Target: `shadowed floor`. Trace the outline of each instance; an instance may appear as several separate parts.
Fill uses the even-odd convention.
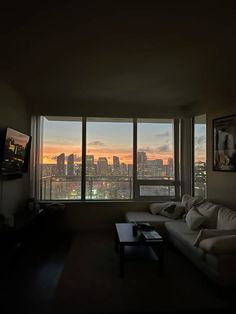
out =
[[[60,278],[52,308],[51,313],[105,312],[142,312],[146,311],[161,312],[183,310],[181,311],[203,312],[212,313],[230,311],[230,301],[215,289],[208,281],[205,276],[201,273],[179,252],[171,246],[167,245],[165,250],[164,271],[162,275],[158,275],[157,267],[156,263],[140,261],[135,260],[127,262],[125,269],[125,277],[120,279],[119,272],[119,259],[118,255],[114,250],[114,241],[112,233],[98,232],[84,232],[78,234],[73,243]]]
[[[0,285],[0,313],[3,314],[15,313],[34,314],[42,314],[47,313],[58,283],[64,264],[67,255],[74,235],[68,234],[49,234],[45,232],[37,237],[35,235],[17,252],[7,261],[3,263],[3,259],[1,259]]]

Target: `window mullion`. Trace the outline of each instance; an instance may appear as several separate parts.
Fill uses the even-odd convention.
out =
[[[180,182],[179,165],[180,162],[179,157],[180,157],[179,150],[180,149],[179,144],[179,121],[180,120],[176,119],[174,121],[174,158],[175,170],[174,174],[175,188],[175,194],[176,198],[179,198],[180,196]]]
[[[137,119],[133,119],[133,199],[137,199],[137,165]]]
[[[82,162],[81,179],[81,200],[84,201],[86,197],[86,119],[84,116],[82,119]]]

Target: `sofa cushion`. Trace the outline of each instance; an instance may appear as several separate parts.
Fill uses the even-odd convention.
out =
[[[236,229],[236,211],[225,207],[221,207],[218,212],[217,223],[217,229],[221,230],[225,230]]]
[[[196,231],[190,230],[185,221],[179,220],[171,220],[173,221],[166,222],[165,225],[166,228],[169,234],[170,234],[176,238],[177,238],[182,242],[189,245],[189,246],[193,247],[193,245],[198,233],[198,231]]]
[[[223,236],[220,236],[209,238],[203,240],[199,243],[199,247],[206,252],[215,255],[228,254],[235,253],[236,251],[236,235],[227,235]]]
[[[127,222],[147,222],[152,224],[155,223],[155,222],[164,224],[165,222],[170,221],[170,219],[166,217],[164,217],[160,215],[153,215],[148,212],[143,212],[139,211],[141,212],[126,212],[125,216]]]
[[[196,205],[196,207],[199,213],[205,217],[206,217],[206,221],[205,219],[203,226],[207,228],[216,228],[217,222],[217,217],[218,211],[220,206],[207,201],[205,201],[198,205]]]
[[[209,229],[201,229],[198,234],[194,244],[194,246],[198,247],[200,242],[205,239],[213,237],[228,235],[236,235],[236,230],[227,230]]]
[[[182,206],[184,206],[187,213],[193,206],[194,206],[199,204],[203,202],[204,202],[204,198],[200,196],[196,196],[194,197],[188,194],[184,194],[182,198],[181,205]]]
[[[186,222],[188,226],[191,230],[195,230],[199,229],[202,224],[206,221],[206,217],[205,217],[198,212],[193,206],[188,212],[185,218]]]

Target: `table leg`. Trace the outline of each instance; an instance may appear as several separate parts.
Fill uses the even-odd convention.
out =
[[[115,230],[115,252],[118,252],[118,246],[119,242],[118,237],[117,230]]]
[[[164,243],[162,242],[163,243],[159,243],[158,247],[158,251],[159,265],[159,273],[162,274],[163,270],[163,266],[164,262],[163,264],[164,254]]]
[[[120,246],[120,251],[119,249],[120,257],[120,276],[123,277],[124,277],[124,247],[121,243]]]

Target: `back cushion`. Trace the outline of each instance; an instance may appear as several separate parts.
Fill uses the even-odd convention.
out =
[[[182,198],[181,205],[182,206],[184,206],[187,213],[193,206],[195,206],[203,202],[204,202],[204,198],[200,196],[196,196],[194,197],[190,195],[186,194],[184,194]]]
[[[206,217],[205,217],[198,212],[193,206],[188,212],[185,218],[187,225],[190,229],[191,230],[196,230],[200,228],[202,226],[206,219]]]
[[[222,230],[227,230],[236,229],[236,211],[225,207],[221,207],[218,212],[217,223],[217,229]]]
[[[209,228],[216,228],[217,222],[217,216],[219,208],[219,205],[217,205],[207,201],[205,201],[199,205],[196,206],[199,213],[205,217],[206,217],[206,219],[203,225],[204,227]]]

